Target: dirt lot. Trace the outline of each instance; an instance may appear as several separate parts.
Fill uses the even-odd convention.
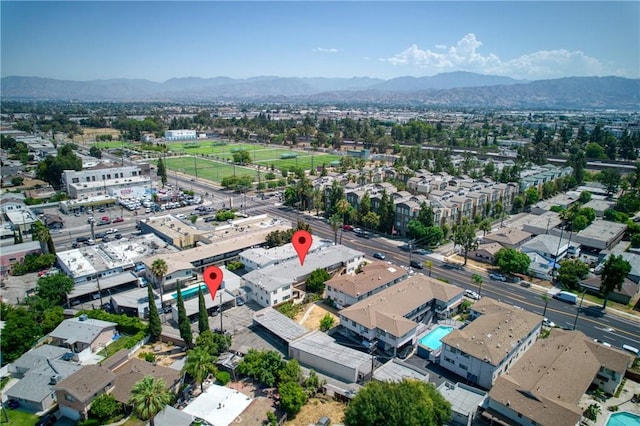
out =
[[[298,323],[311,330],[316,330],[320,328],[320,320],[328,313],[334,317],[334,325],[339,324],[339,318],[333,310],[321,302],[315,302],[317,303],[304,305],[302,311],[293,319]]]
[[[182,358],[186,353],[176,346],[162,342],[156,342],[156,343],[144,345],[136,352],[135,356],[139,356],[141,353],[150,352],[156,354],[156,363],[161,366],[168,367],[176,361]]]
[[[300,426],[315,425],[318,420],[323,416],[328,416],[333,424],[342,422],[344,417],[344,411],[346,407],[344,404],[333,400],[327,397],[326,399],[322,398],[311,398],[302,408],[295,418],[289,421],[285,422],[285,425],[292,426]]]
[[[80,143],[95,140],[95,135],[106,135],[111,134],[115,141],[119,138],[120,131],[116,129],[103,128],[97,129],[99,128],[83,128],[83,135],[75,135],[73,139],[75,143]]]

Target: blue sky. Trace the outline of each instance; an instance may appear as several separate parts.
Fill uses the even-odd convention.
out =
[[[615,75],[640,78],[640,3],[636,1],[618,2],[491,2],[487,1],[465,2],[206,2],[12,2],[2,0],[1,5],[1,74],[80,80],[116,78],[137,78],[162,81],[175,77],[196,76],[206,78],[220,76],[243,78],[264,75],[291,77],[343,77],[364,76],[387,79],[402,76],[427,76],[450,71],[469,71],[531,80],[572,76]]]

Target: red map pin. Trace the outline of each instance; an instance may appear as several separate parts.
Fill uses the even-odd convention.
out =
[[[216,266],[210,266],[205,269],[203,276],[204,276],[204,280],[208,288],[212,298],[215,302],[215,296],[218,289],[219,289],[223,279],[223,273],[221,269]]]
[[[293,233],[292,239],[292,243],[299,257],[301,265],[303,265],[306,256],[312,244],[312,237],[310,233],[303,230],[299,230]]]

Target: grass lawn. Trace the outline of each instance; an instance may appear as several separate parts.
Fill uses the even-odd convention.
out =
[[[93,143],[93,145],[101,149],[106,149],[121,148],[125,147],[126,148],[135,148],[135,145],[133,143],[120,141],[104,141],[102,142],[97,142]]]
[[[336,155],[326,154],[309,155],[309,153],[305,153],[305,154],[296,158],[288,159],[277,159],[273,160],[257,161],[258,164],[270,165],[273,164],[275,169],[279,170],[286,169],[293,167],[300,167],[305,170],[309,170],[313,167],[315,168],[324,164],[328,166],[331,161],[339,160],[341,157]]]
[[[39,417],[34,414],[28,413],[24,411],[17,409],[2,409],[3,413],[0,413],[0,422],[2,425],[19,426],[32,426],[38,421]],[[6,420],[8,416],[8,424]]]
[[[194,157],[184,157],[174,158],[168,157],[165,162],[166,166],[169,170],[178,171],[195,176],[195,166],[197,161],[198,178],[202,178],[219,182],[225,177],[234,175],[234,167],[233,165],[215,161],[211,161],[198,158],[194,161]],[[236,176],[257,176],[256,170],[239,166],[235,166],[235,172]],[[168,179],[171,179],[171,173],[168,173]]]

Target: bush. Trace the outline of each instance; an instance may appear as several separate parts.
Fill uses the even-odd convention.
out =
[[[139,354],[139,358],[143,359],[146,361],[151,363],[155,362],[156,358],[155,354],[154,354],[150,352],[142,352]]]
[[[227,210],[223,210],[225,211],[218,211],[215,216],[216,220],[216,221],[221,222],[236,218],[235,217],[235,213],[233,211]]]
[[[217,381],[221,386],[225,386],[226,384],[230,382],[231,378],[229,373],[225,371],[218,371],[215,376]]]
[[[286,302],[276,307],[275,309],[282,314],[290,318],[294,318],[301,310],[303,308],[299,305],[294,305],[293,302]]]

